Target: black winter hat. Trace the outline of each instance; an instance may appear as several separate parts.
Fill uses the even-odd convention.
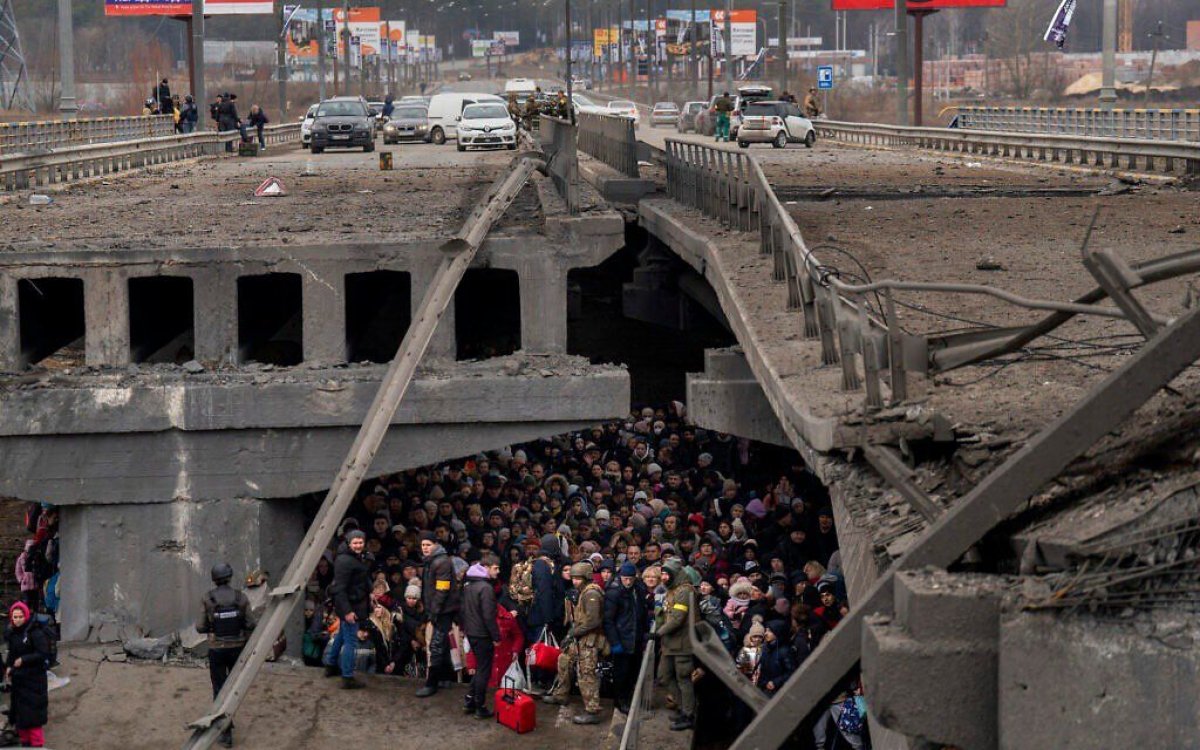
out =
[[[422,531],[419,538],[421,542],[429,541],[432,542],[436,542],[437,540],[436,535],[431,531]]]

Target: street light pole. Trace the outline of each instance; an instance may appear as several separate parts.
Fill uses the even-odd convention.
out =
[[[908,24],[906,0],[895,0],[895,22],[896,26],[895,37],[896,46],[895,55],[895,62],[897,81],[897,123],[901,126],[908,126],[909,122],[908,91],[909,57],[907,26]]]
[[[59,49],[61,86],[60,93],[59,110],[65,119],[73,116],[78,110],[76,98],[73,40],[73,24],[71,0],[58,0]]]
[[[732,23],[732,0],[726,0],[726,10],[724,26],[725,56],[725,70],[724,75],[726,92],[733,92],[733,86]]]
[[[1116,57],[1118,4],[1117,0],[1104,0],[1103,8],[1102,49],[1102,86],[1099,97],[1102,108],[1112,108],[1117,100],[1115,85],[1115,65]]]
[[[191,29],[192,33],[192,91],[197,113],[196,131],[204,130],[205,121],[208,110],[204,73],[204,40],[205,36],[204,13],[204,0],[193,0]]]
[[[780,90],[781,94],[788,91],[789,65],[789,49],[787,35],[787,29],[785,25],[785,18],[787,11],[787,0],[779,0],[778,7],[779,58],[780,62]]]
[[[350,80],[351,76],[351,55],[349,21],[350,11],[349,0],[343,0],[342,17],[342,27],[340,36],[343,47],[343,65],[344,71],[343,80],[345,84],[344,90],[338,93],[349,95],[351,88]]]
[[[284,16],[284,9],[282,0],[275,0],[274,11],[278,23],[279,33],[277,40],[277,49],[276,53],[277,61],[278,94],[279,102],[279,122],[285,121],[287,116],[287,76],[286,53],[286,28]]]
[[[315,0],[317,19],[317,31],[318,53],[317,61],[318,75],[318,100],[323,102],[326,98],[326,48],[324,0]]]
[[[573,52],[572,31],[571,0],[565,0],[566,49],[566,90],[570,121],[575,124],[575,112],[573,96]]]

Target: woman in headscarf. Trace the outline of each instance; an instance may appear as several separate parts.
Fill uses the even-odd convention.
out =
[[[11,699],[10,720],[17,731],[22,747],[44,747],[43,728],[48,721],[48,695],[47,668],[52,648],[46,630],[34,623],[28,606],[18,601],[12,605],[9,614],[9,627],[5,634],[9,653],[5,662],[7,678],[11,686]]]

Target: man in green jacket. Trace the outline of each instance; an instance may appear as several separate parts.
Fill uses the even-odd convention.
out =
[[[656,617],[655,633],[660,646],[659,680],[670,692],[678,709],[670,728],[673,732],[691,729],[694,725],[696,699],[692,682],[694,662],[690,630],[694,622],[692,611],[695,600],[695,590],[683,569],[682,561],[672,557],[663,564],[663,575],[669,577],[668,588],[661,611]]]
[[[715,140],[718,142],[723,141],[727,142],[730,141],[731,115],[734,110],[734,103],[728,92],[724,92],[714,103],[714,108],[717,115],[717,119],[715,129]]]
[[[571,606],[569,633],[558,662],[558,675],[555,691],[542,700],[553,705],[566,705],[571,690],[573,667],[578,673],[578,682],[585,710],[572,719],[575,724],[587,725],[600,723],[600,681],[598,671],[598,661],[603,656],[607,656],[609,649],[603,626],[604,593],[600,586],[593,582],[593,566],[588,561],[571,565],[570,573],[573,585],[579,593],[577,601]]]

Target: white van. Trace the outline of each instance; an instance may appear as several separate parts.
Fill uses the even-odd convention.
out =
[[[506,81],[504,92],[506,96],[510,94],[515,94],[521,99],[527,98],[531,94],[535,94],[537,89],[537,85],[535,81],[525,78],[514,78]]]
[[[494,94],[453,92],[436,94],[431,98],[428,109],[429,140],[438,145],[457,138],[457,130],[458,120],[464,108],[470,104],[486,102],[495,102],[504,103],[504,99]]]

